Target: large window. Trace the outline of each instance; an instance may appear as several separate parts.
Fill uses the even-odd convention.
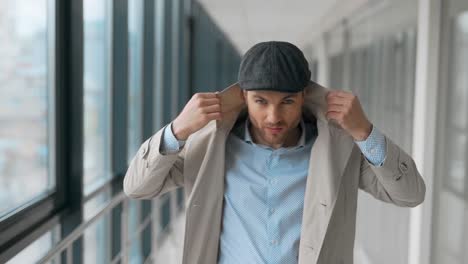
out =
[[[350,85],[352,89],[359,97],[364,109],[370,120],[395,142],[407,152],[411,154],[411,139],[413,123],[413,110],[415,67],[416,53],[416,32],[412,27],[395,33],[391,33],[376,40],[368,45],[360,47],[352,50],[350,63],[351,67]]]
[[[449,163],[447,167],[449,168],[445,183],[446,187],[462,197],[465,191],[466,159],[467,154],[466,152],[468,129],[467,121],[468,117],[468,59],[468,11],[457,17],[454,22],[453,39],[452,48],[452,68],[450,80],[450,92],[449,98],[450,102],[448,112],[449,118],[447,118],[450,136],[447,139],[453,156],[448,159]]]
[[[1,2],[0,19],[0,121],[0,218],[26,204],[43,196],[55,188],[55,178],[52,161],[54,157],[54,124],[52,115],[54,107],[53,80],[54,70],[52,66],[54,61],[54,15],[53,2],[45,0],[7,0]]]
[[[351,73],[349,81],[353,92],[357,94],[367,116],[376,127],[408,153],[411,153],[411,145],[413,121],[414,80],[415,50],[416,35],[414,29],[409,28],[396,32],[390,32],[386,35],[380,37],[365,45],[360,46],[352,50],[350,61]],[[409,211],[390,204],[382,203],[366,193],[359,191],[359,203],[357,221],[356,241],[357,247],[374,262],[385,263],[406,263],[408,249]],[[391,254],[381,250],[390,246],[394,247],[400,254]],[[391,225],[393,229],[381,229],[382,225]],[[381,237],[389,238],[382,241]]]
[[[106,0],[84,0],[83,5],[84,27],[84,176],[85,194],[95,189],[100,186],[111,177],[110,170],[110,160],[109,156],[110,148],[110,92],[109,83],[110,75],[109,71],[110,46],[110,2]]]
[[[121,176],[126,170],[126,161],[134,156],[143,139],[143,127],[146,136],[162,125],[161,119],[156,125],[153,115],[168,118],[173,111],[174,95],[183,93],[170,90],[172,86],[181,89],[175,82],[176,73],[181,76],[186,73],[179,70],[182,65],[188,68],[187,63],[173,63],[178,58],[187,58],[177,54],[181,45],[170,49],[176,34],[184,35],[186,31],[176,30],[173,20],[181,21],[187,31],[186,17],[178,17],[170,0],[151,1],[137,0],[126,1],[94,0],[58,1],[51,0],[1,0],[0,5],[0,248],[0,263],[60,263],[64,261],[76,263],[146,263],[160,241],[156,242],[160,227],[168,227],[173,219],[175,202],[183,203],[183,192],[165,194],[162,200],[144,201],[130,200],[122,194],[120,178],[111,179],[115,175]],[[152,96],[156,80],[165,81],[158,88],[164,97]],[[168,69],[161,70],[164,79],[152,75],[165,64]],[[162,29],[157,39],[153,28],[161,22]],[[156,4],[162,6],[159,17],[155,14]],[[69,244],[58,243],[66,238],[74,240]],[[159,210],[152,210],[161,201],[161,217]],[[163,100],[164,104],[156,103],[154,99]],[[161,57],[161,65],[153,60]],[[182,11],[183,0],[178,0]],[[154,56],[157,47],[160,54]],[[189,47],[184,45],[185,53]]]
[[[468,262],[468,179],[467,175],[468,153],[468,88],[468,5],[465,4],[465,12],[452,15],[450,23],[451,33],[447,47],[448,53],[447,83],[448,87],[447,92],[447,107],[443,118],[445,123],[441,132],[442,149],[438,152],[443,153],[438,160],[440,173],[436,173],[437,178],[440,178],[435,197],[435,234],[433,263],[443,263],[460,264]]]
[[[133,0],[128,2],[128,16],[129,66],[129,84],[128,88],[129,92],[129,109],[128,114],[129,120],[128,141],[129,145],[128,150],[128,159],[130,160],[134,156],[142,141],[142,104],[143,82],[142,84],[143,71],[142,67],[143,63],[143,0]]]
[[[371,122],[390,139],[407,152],[411,154],[414,105],[417,22],[418,13],[417,8],[417,2],[396,0],[387,5],[374,9],[367,5],[360,13],[369,12],[366,16],[349,17],[349,30],[343,38],[344,56],[339,59],[331,59],[330,67],[340,74],[334,77],[334,71],[329,74],[342,84],[344,89],[351,89],[353,93],[357,95],[366,115]],[[373,263],[407,263],[410,245],[408,241],[408,234],[410,230],[410,211],[406,208],[402,208],[379,201],[367,193],[360,190],[358,200],[355,247],[355,263],[362,263],[366,261]],[[398,254],[382,250],[386,248],[393,248]],[[387,21],[399,21],[398,26]],[[392,226],[392,229],[382,229],[382,226]]]

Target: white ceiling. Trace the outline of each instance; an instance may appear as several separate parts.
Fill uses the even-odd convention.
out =
[[[239,51],[242,54],[257,42],[272,40],[278,40],[287,41],[293,43],[303,49],[308,39],[308,35],[313,35],[314,29],[321,26],[321,22],[333,9],[339,0],[229,0],[198,0],[211,16],[218,25],[227,35],[231,40]]]
[[[343,18],[352,16],[364,5],[371,2],[375,3],[384,1],[386,0],[265,0],[196,0],[204,7],[214,20],[215,22],[233,43],[242,56],[250,47],[259,42],[273,40],[288,41],[298,46],[305,53],[309,52],[310,44],[317,41],[317,37],[324,32],[333,28],[337,25],[341,23]]]

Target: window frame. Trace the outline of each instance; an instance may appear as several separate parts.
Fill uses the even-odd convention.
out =
[[[49,135],[54,135],[54,142],[50,145],[52,154],[49,158],[50,171],[55,179],[55,189],[38,197],[12,213],[3,217],[0,223],[0,262],[6,262],[19,252],[56,225],[60,224],[62,238],[66,235],[71,223],[75,221],[80,215],[81,198],[76,198],[75,193],[82,190],[77,187],[81,181],[80,167],[76,166],[82,158],[81,151],[81,133],[79,128],[81,124],[81,117],[82,101],[78,99],[83,90],[80,88],[82,81],[82,63],[81,59],[82,55],[81,34],[82,24],[76,22],[82,15],[81,0],[63,1],[47,0],[48,10],[53,14],[47,14],[47,25],[50,26],[50,21],[54,22],[52,28],[54,51],[48,53],[49,62],[48,83],[53,102],[49,111],[54,113],[51,117],[53,126]],[[52,43],[48,43],[49,52]],[[72,153],[66,156],[65,153]]]

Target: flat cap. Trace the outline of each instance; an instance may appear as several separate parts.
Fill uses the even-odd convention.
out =
[[[302,91],[308,84],[311,77],[311,73],[309,69],[308,63],[302,51],[292,43],[280,41],[269,41],[257,43],[245,53],[241,60],[238,75],[238,83],[241,88],[245,90],[268,90],[293,93]]]

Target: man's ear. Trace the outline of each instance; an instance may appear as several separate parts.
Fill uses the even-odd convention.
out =
[[[305,89],[303,90],[302,90],[301,94],[302,92],[302,101],[305,102],[305,98],[307,93],[307,90]]]
[[[242,90],[242,97],[245,102],[247,102],[247,95],[248,91],[246,90]]]

